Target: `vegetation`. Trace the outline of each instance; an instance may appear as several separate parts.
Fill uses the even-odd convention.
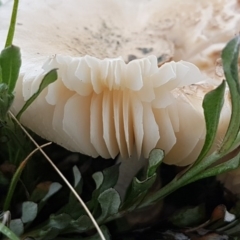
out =
[[[240,139],[239,129],[240,125],[240,86],[238,76],[238,61],[240,37],[236,37],[227,44],[222,53],[223,66],[226,79],[214,90],[205,95],[203,105],[207,132],[203,149],[193,165],[181,171],[163,164],[164,152],[159,149],[154,149],[149,156],[149,164],[147,170],[133,179],[123,200],[114,188],[118,178],[119,165],[99,159],[95,160],[83,155],[70,153],[60,147],[46,143],[38,137],[28,133],[18,121],[21,115],[36,98],[44,88],[57,79],[57,69],[51,70],[44,78],[37,93],[30,98],[16,117],[11,113],[10,108],[14,98],[14,90],[21,66],[20,49],[12,44],[16,19],[18,0],[14,4],[12,19],[5,47],[0,54],[0,187],[0,204],[2,211],[0,227],[2,238],[15,240],[20,239],[68,239],[145,239],[168,239],[177,239],[177,231],[188,236],[201,235],[200,230],[205,229],[204,234],[226,234],[233,239],[239,239],[240,225],[239,203],[237,198],[231,194],[227,194],[228,199],[223,196],[223,188],[213,177],[236,168],[240,166],[240,155],[239,151]],[[231,93],[232,109],[231,120],[226,134],[219,148],[215,152],[208,154],[216,135],[220,115],[224,100],[224,93],[227,85]],[[222,198],[204,202],[200,195],[209,196],[206,192],[206,183],[211,192],[216,192],[213,198],[220,194]],[[230,219],[229,223],[224,221],[228,213],[225,206],[218,203],[224,203],[230,208],[236,219]],[[190,195],[188,201],[182,199],[189,191],[195,191],[195,201]],[[152,209],[158,214],[148,220],[144,215]],[[169,203],[173,205],[177,211],[166,213]],[[91,215],[85,209],[79,196],[84,200]],[[53,167],[58,166],[55,170],[46,162],[45,157]],[[162,187],[159,187],[159,180],[162,176]],[[47,158],[43,151],[42,147],[46,147]],[[166,171],[170,179],[164,178]],[[62,170],[66,178],[62,175],[58,168]],[[167,204],[161,203],[167,198]],[[170,232],[165,229],[176,229]],[[92,214],[97,224],[91,218]],[[98,232],[94,229],[99,226]]]

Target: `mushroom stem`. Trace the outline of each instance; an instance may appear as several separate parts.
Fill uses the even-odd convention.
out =
[[[142,156],[139,158],[137,154],[137,151],[134,151],[134,155],[129,158],[125,158],[121,156],[118,157],[117,162],[117,163],[121,163],[120,167],[119,168],[119,176],[115,189],[119,194],[122,200],[123,200],[126,194],[127,189],[131,183],[131,182],[134,177],[138,172],[141,169],[147,165],[147,159]]]

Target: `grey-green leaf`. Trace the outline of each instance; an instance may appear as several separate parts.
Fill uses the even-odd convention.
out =
[[[78,166],[74,166],[73,168],[74,182],[74,188],[76,188],[79,184],[81,180],[81,174],[78,168],[76,167]]]
[[[23,113],[32,103],[40,94],[47,86],[57,80],[58,76],[57,75],[57,69],[52,69],[45,75],[41,83],[37,92],[32,95],[33,96],[29,98],[24,105],[17,115],[17,119],[21,119],[20,118]]]
[[[15,219],[10,221],[10,225],[9,228],[18,236],[19,236],[24,233],[24,227],[23,223],[21,219]]]
[[[98,198],[98,203],[99,201],[102,211],[102,213],[99,219],[98,218],[98,222],[101,221],[105,220],[108,217],[117,213],[121,203],[120,197],[118,193],[115,189],[111,188],[104,191],[104,192],[100,194]]]
[[[147,173],[147,177],[151,177],[155,174],[157,169],[160,165],[162,162],[164,158],[164,151],[160,149],[154,149],[150,152],[149,159],[149,163]]]
[[[92,177],[94,180],[96,185],[96,189],[100,189],[98,188],[102,185],[104,177],[103,178],[103,173],[101,172],[97,172],[93,174]]]
[[[61,184],[57,182],[53,182],[53,184],[52,182],[47,193],[41,201],[46,201],[48,199],[62,188],[62,185]]]
[[[4,49],[3,49],[0,55],[0,63],[2,79],[1,78],[2,82],[0,83],[6,83],[8,86],[8,92],[11,93],[12,93],[14,89],[18,78],[21,65],[21,58],[20,49],[17,47],[12,45],[8,47]]]
[[[85,215],[81,215],[78,219],[74,220],[71,220],[71,227],[78,231],[85,231],[94,227],[93,226],[91,219],[90,220],[89,216]]]
[[[24,202],[22,206],[22,216],[21,218],[23,223],[27,223],[32,221],[36,218],[38,210],[38,208],[37,204],[33,202],[27,201],[28,202]]]

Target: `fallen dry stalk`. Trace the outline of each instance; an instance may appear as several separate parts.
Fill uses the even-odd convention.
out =
[[[72,186],[61,172],[47,155],[38,144],[27,131],[16,118],[12,113],[10,110],[9,112],[10,115],[13,119],[20,127],[28,137],[34,144],[34,145],[38,148],[34,150],[39,150],[44,156],[54,169],[59,175],[63,180],[74,195],[78,200],[83,207],[86,212],[91,220],[97,231],[99,235],[102,240],[106,240],[98,224],[85,204],[81,198]]]

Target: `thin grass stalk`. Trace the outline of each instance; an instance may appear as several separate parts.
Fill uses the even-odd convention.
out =
[[[10,205],[12,198],[14,192],[21,175],[21,174],[25,167],[28,161],[34,153],[38,151],[38,150],[51,144],[51,142],[49,143],[47,143],[39,147],[38,147],[31,152],[21,163],[18,168],[11,181],[11,183],[8,191],[7,196],[5,200],[3,210],[5,211],[9,210]]]
[[[96,229],[101,239],[102,240],[106,240],[106,239],[100,228],[98,224],[85,204],[81,198],[69,182],[61,172],[47,155],[40,147],[37,143],[27,131],[21,124],[13,114],[9,110],[9,113],[14,120],[20,127],[29,138],[39,150],[47,160],[52,166],[54,169],[59,175],[71,191],[78,200],[88,215]]]
[[[12,11],[10,26],[8,30],[8,33],[5,45],[5,48],[11,45],[12,45],[13,40],[14,36],[16,23],[18,8],[19,0],[14,0],[14,3]]]

